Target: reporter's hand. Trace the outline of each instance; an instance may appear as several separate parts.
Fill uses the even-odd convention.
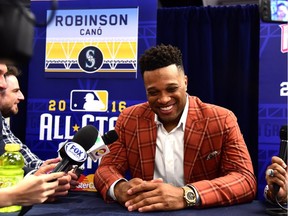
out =
[[[49,197],[47,201],[48,202],[54,202],[57,198],[61,196],[65,196],[67,195],[70,188],[70,186],[71,176],[67,174],[64,175],[64,176],[58,179],[59,184],[58,185],[56,189],[55,188],[55,193],[54,193],[50,196]]]
[[[31,205],[45,202],[48,198],[50,196],[54,194],[57,188],[59,183],[58,179],[63,177],[66,174],[63,172],[57,172],[59,173],[54,173],[36,176],[35,175],[31,175],[25,178],[16,185],[12,187],[8,188],[3,188],[9,190],[10,190],[9,194],[11,197],[12,201],[11,205],[18,205],[27,206]]]
[[[38,176],[39,175],[50,173],[57,165],[61,160],[61,158],[51,158],[53,159],[49,159],[44,162],[34,174],[34,175]]]
[[[272,194],[274,193],[274,189],[273,185],[274,183],[280,186],[280,187],[279,191],[277,195],[280,201],[285,202],[287,202],[288,191],[288,179],[287,166],[284,161],[280,158],[276,156],[273,156],[271,160],[271,165],[268,166],[266,170],[271,169],[274,171],[274,176],[265,175],[266,181],[269,188],[269,192],[270,190]],[[271,197],[272,199],[274,198],[272,197]]]
[[[69,171],[68,174],[69,174],[71,178],[70,185],[70,189],[75,189],[79,184],[78,179],[79,177],[75,174],[73,170]]]
[[[68,176],[68,174],[67,174],[62,177],[57,180],[59,180],[59,184],[55,191],[55,193],[48,197],[50,198],[46,200],[48,201],[46,202],[51,202],[55,201],[57,197],[61,196],[65,196],[67,195],[70,188],[71,188],[71,184],[74,186],[76,184],[74,179],[78,177],[76,175],[74,176],[70,171]],[[51,172],[57,165],[61,160],[61,158],[53,158],[45,161],[42,165],[35,173],[36,176],[46,174]],[[73,181],[72,183],[72,179],[73,177]]]

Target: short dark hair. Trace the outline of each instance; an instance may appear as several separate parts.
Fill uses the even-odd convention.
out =
[[[182,58],[182,54],[179,48],[176,47],[171,45],[166,45],[162,44],[153,47],[145,51],[143,55],[141,56],[139,60],[140,70],[142,77],[143,77],[144,72],[148,70],[153,70],[164,67],[174,64],[179,68],[184,71]]]
[[[13,76],[17,77],[21,75],[21,72],[16,66],[12,65],[6,65],[7,67],[7,71],[4,76],[7,77],[5,76],[15,75]]]

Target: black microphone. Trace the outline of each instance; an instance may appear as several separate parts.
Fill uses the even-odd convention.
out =
[[[280,130],[280,142],[279,155],[278,155],[287,165],[287,148],[288,142],[287,127],[288,127],[287,125],[283,125]],[[273,186],[275,196],[276,195],[278,194],[280,187],[278,184],[274,183]]]
[[[60,172],[62,171],[67,172],[72,169],[73,165],[81,166],[87,159],[87,153],[86,153],[95,143],[99,134],[97,129],[92,125],[87,125],[80,129],[74,136],[71,142],[67,141],[62,147],[59,151],[59,153],[62,159],[57,165],[52,172]]]
[[[110,130],[112,131],[109,131],[102,136],[102,138],[103,142],[107,145],[111,144],[117,140],[118,139],[118,135],[116,131],[114,130]]]

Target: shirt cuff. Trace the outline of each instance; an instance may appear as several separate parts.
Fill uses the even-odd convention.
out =
[[[114,193],[114,188],[117,183],[122,180],[127,181],[125,178],[121,178],[121,179],[116,180],[110,187],[108,191],[108,196],[114,200],[114,201],[118,201],[117,200]]]

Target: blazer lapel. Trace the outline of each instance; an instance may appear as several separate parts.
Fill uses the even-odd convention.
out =
[[[205,134],[206,129],[208,126],[209,119],[207,118],[201,118],[203,117],[200,112],[197,111],[197,106],[194,102],[190,96],[190,100],[188,115],[186,121],[184,136],[184,178],[185,184],[191,182],[191,177],[193,177],[192,174],[195,162],[199,152],[202,145]]]
[[[142,178],[146,180],[152,180],[154,175],[155,158],[156,150],[156,146],[157,128],[156,124],[154,121],[154,114],[151,110],[147,115],[145,115],[146,113],[138,118],[137,139],[139,140],[138,145],[140,157],[141,165]],[[140,142],[141,140],[141,144],[140,146]]]

